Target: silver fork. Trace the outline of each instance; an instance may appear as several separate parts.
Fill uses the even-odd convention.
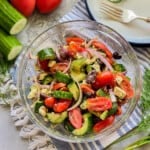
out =
[[[127,23],[128,23],[136,19],[145,20],[143,21],[150,22],[150,17],[144,17],[136,15],[132,10],[124,9],[120,7],[115,6],[115,5],[108,2],[101,1],[103,2],[100,3],[101,7],[100,5],[100,11],[104,14],[120,22]]]

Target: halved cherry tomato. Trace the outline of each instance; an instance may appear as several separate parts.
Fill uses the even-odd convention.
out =
[[[62,1],[63,0],[36,0],[36,4],[37,8],[38,9],[40,13],[44,14],[49,13],[53,11],[59,6]]]
[[[69,120],[73,127],[77,128],[75,129],[81,128],[82,124],[82,119],[83,121],[81,112],[80,108],[76,108],[70,111],[69,112]]]
[[[49,67],[48,66],[49,60],[38,60],[38,64],[41,69],[45,71],[49,71]]]
[[[54,104],[53,109],[55,112],[60,113],[67,110],[67,109],[70,105],[72,101],[71,100],[67,100],[64,99],[60,100]]]
[[[107,47],[105,47],[107,46],[102,43],[98,41],[93,41],[92,44],[93,45],[97,48],[104,52],[106,54],[108,62],[111,64],[113,63],[113,56],[111,52]]]
[[[79,37],[66,37],[66,41],[68,45],[70,42],[73,42],[77,43],[82,44],[85,40]]]
[[[76,51],[77,52],[81,52],[85,50],[85,48],[80,45],[82,44],[74,42],[70,42],[69,45],[69,50]]]
[[[57,72],[55,71],[59,71],[63,72],[68,66],[68,64],[66,63],[57,63],[52,67],[51,66],[50,71],[53,73]]]
[[[111,116],[106,119],[107,120],[100,121],[93,126],[93,130],[95,133],[99,132],[110,125],[114,122],[115,118],[114,116]]]
[[[25,16],[27,17],[31,16],[35,8],[36,0],[10,0],[11,4],[20,12]]]
[[[53,97],[49,97],[45,99],[44,102],[45,106],[49,108],[52,108],[54,105],[56,101],[57,100]]]
[[[118,76],[122,77],[123,81],[121,82],[120,86],[126,93],[126,97],[127,99],[131,99],[134,95],[134,90],[129,80],[126,76],[121,73],[117,73],[115,76],[115,77]]]
[[[110,86],[114,86],[114,76],[112,72],[108,71],[103,71],[105,72],[99,72],[96,77],[95,82],[93,84],[93,88],[96,89],[109,85]]]
[[[55,90],[62,89],[60,88],[66,87],[66,84],[61,82],[57,83],[54,84],[52,89]]]
[[[113,56],[111,52],[107,47],[105,47],[107,46],[102,43],[98,41],[94,41],[93,40],[92,45],[106,53],[106,55],[110,58],[114,57]]]
[[[88,98],[87,101],[87,108],[91,111],[104,111],[109,109],[112,108],[112,102],[109,98],[105,97],[97,97],[95,98]]]
[[[83,93],[88,94],[94,94],[95,92],[90,86],[89,84],[82,84],[80,85],[83,92]]]

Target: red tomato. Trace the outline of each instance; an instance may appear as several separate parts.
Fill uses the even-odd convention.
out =
[[[44,102],[45,106],[49,108],[52,108],[56,101],[57,100],[53,97],[49,97],[45,99]]]
[[[106,55],[110,58],[112,58],[112,54],[110,50],[102,43],[98,41],[93,41],[92,45],[93,45],[97,48],[106,53]]]
[[[120,87],[125,91],[127,95],[126,96],[127,99],[131,99],[134,95],[134,90],[131,84],[130,83],[129,79],[124,75],[122,73],[118,73],[114,76],[118,76],[122,77],[123,81],[121,83]]]
[[[36,0],[10,0],[11,4],[20,12],[25,16],[27,17],[31,16],[35,8],[35,6]]]
[[[54,104],[53,109],[55,112],[60,113],[67,110],[67,109],[70,105],[71,104],[71,100],[60,100]]]
[[[66,41],[68,45],[70,42],[75,42],[81,44],[82,44],[85,40],[79,37],[66,37]]]
[[[45,71],[49,71],[49,67],[48,66],[49,60],[38,60],[39,67],[43,70]]]
[[[90,94],[94,94],[96,92],[89,86],[91,85],[86,84],[82,84],[80,85],[83,92],[84,93]]]
[[[97,97],[95,98],[91,98],[87,99],[87,108],[91,111],[104,111],[109,109],[112,108],[112,102],[109,98],[103,97]]]
[[[68,64],[66,63],[56,63],[55,65],[50,68],[51,73],[56,73],[54,72],[59,71],[63,72],[68,66]]]
[[[113,73],[109,71],[104,71],[106,72],[101,72],[97,74],[94,84],[93,83],[93,88],[96,88],[97,89],[108,85],[113,86],[114,84],[114,77]]]
[[[55,90],[56,90],[66,87],[66,85],[67,84],[63,83],[59,82],[61,83],[56,83],[54,84],[52,89]]]
[[[69,112],[69,120],[73,127],[77,128],[75,129],[81,128],[82,124],[82,115],[80,109],[81,108],[76,108],[70,111]]]
[[[115,119],[115,117],[113,116],[111,116],[106,119],[107,120],[100,121],[93,126],[93,131],[97,133],[98,132],[102,130],[113,123]]]
[[[44,14],[49,13],[56,9],[60,4],[62,0],[36,0],[36,4],[37,8],[38,9],[40,13]]]

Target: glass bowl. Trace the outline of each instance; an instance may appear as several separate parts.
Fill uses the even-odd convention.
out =
[[[128,42],[114,30],[102,24],[91,21],[79,20],[81,21],[71,21],[58,24],[48,29],[38,36],[30,45],[26,50],[20,63],[18,74],[18,87],[20,96],[25,107],[25,109],[31,120],[34,123],[44,132],[50,136],[57,139],[68,142],[87,142],[103,138],[109,136],[113,132],[120,128],[127,120],[131,114],[135,107],[139,99],[141,88],[141,79],[140,70],[137,58],[132,48]],[[117,51],[122,55],[122,59],[118,61],[124,64],[127,70],[127,75],[131,78],[132,84],[134,88],[135,94],[132,100],[129,100],[123,107],[123,112],[121,116],[116,117],[115,122],[110,126],[105,129],[101,132],[96,134],[93,133],[78,137],[73,135],[64,129],[62,125],[55,126],[49,123],[46,123],[39,115],[35,114],[31,107],[31,103],[32,101],[27,98],[28,93],[29,93],[32,82],[31,77],[37,74],[34,68],[35,61],[28,58],[29,53],[36,55],[38,51],[49,46],[53,47],[65,44],[64,43],[64,37],[72,34],[77,35],[81,35],[87,38],[91,39],[97,37],[108,46],[111,51],[113,52]]]

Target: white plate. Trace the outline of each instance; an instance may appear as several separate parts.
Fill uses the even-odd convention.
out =
[[[130,23],[126,24],[121,23],[111,19],[100,12],[100,2],[103,0],[86,0],[87,6],[91,15],[93,18],[93,19],[114,29],[119,33],[128,41],[132,43],[139,44],[150,44],[150,23],[145,22],[141,20],[136,20]],[[132,10],[139,15],[144,16],[150,17],[150,0],[123,0],[119,3],[116,3],[115,5]]]

